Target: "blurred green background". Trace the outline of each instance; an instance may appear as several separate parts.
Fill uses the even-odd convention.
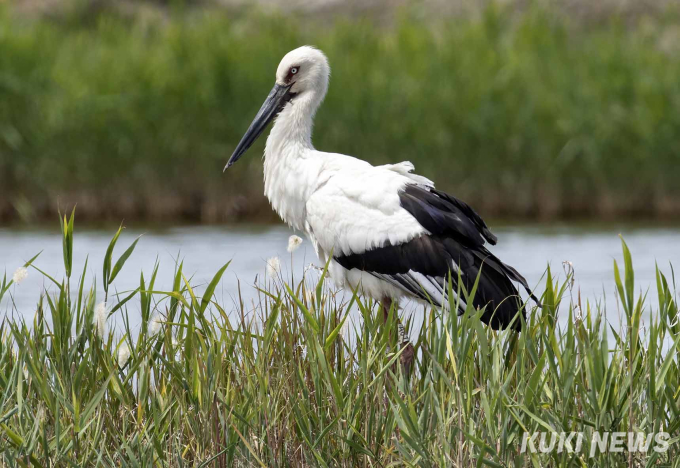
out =
[[[77,203],[79,221],[129,220],[205,222],[274,221],[262,188],[262,138],[235,168],[223,175],[222,168],[268,92],[281,56],[303,43],[318,46],[328,55],[332,69],[331,87],[315,123],[314,142],[317,149],[355,155],[376,164],[412,160],[418,172],[434,180],[439,187],[466,200],[485,216],[510,219],[676,219],[680,213],[680,14],[675,1],[649,8],[591,5],[587,2],[503,2],[471,7],[443,8],[443,2],[369,2],[370,9],[355,1],[326,8],[270,1],[252,5],[203,2],[96,2],[36,2],[0,4],[0,222],[40,222]]]

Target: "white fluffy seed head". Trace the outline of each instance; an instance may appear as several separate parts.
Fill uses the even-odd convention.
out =
[[[291,253],[298,249],[301,244],[304,240],[302,238],[296,235],[291,235],[289,238],[288,243],[287,250],[290,254]]]
[[[107,314],[108,316],[107,304],[104,302],[99,302],[95,307],[94,313],[93,322],[95,326],[97,335],[103,340],[106,334]]]
[[[320,271],[324,270],[313,263],[310,263],[305,267],[304,272],[306,274],[311,270],[316,270]]]
[[[154,336],[159,333],[162,327],[163,318],[160,314],[156,313],[152,318],[149,325],[149,332],[150,336]]]
[[[28,275],[28,271],[26,267],[20,267],[15,270],[15,271],[13,275],[13,281],[15,285],[19,285]]]
[[[267,275],[271,277],[275,277],[276,276],[280,273],[281,269],[281,263],[279,257],[272,257],[267,260]]]
[[[349,337],[350,323],[350,319],[351,318],[347,317],[344,322],[339,332],[340,335],[343,340],[347,341]]]
[[[310,290],[306,290],[304,294],[305,296],[306,303],[310,306],[314,306],[314,305],[316,301],[316,295],[314,291]]]
[[[119,346],[117,359],[119,368],[123,368],[126,365],[130,357],[130,349],[126,341],[122,341],[124,342]]]

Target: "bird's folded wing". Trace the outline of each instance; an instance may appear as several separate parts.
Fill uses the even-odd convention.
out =
[[[332,251],[334,256],[356,254],[387,245],[398,245],[428,232],[412,215],[401,206],[399,192],[410,179],[398,173],[376,167],[368,171],[347,171],[333,175],[325,184],[310,197],[306,204],[306,220],[311,234],[320,248],[328,254]]]
[[[351,176],[343,174],[334,176],[307,201],[307,229],[320,257],[325,260],[329,254],[347,270],[357,269],[368,273],[389,283],[408,294],[440,304],[443,299],[442,282],[448,268],[446,257],[441,255],[436,244],[429,242],[428,232],[400,203],[400,193],[404,186],[411,181],[387,168],[374,168],[383,170],[372,171],[372,177],[367,178],[359,174]],[[430,277],[419,270],[431,272]]]
[[[440,305],[446,302],[446,282],[449,277],[453,282],[454,293],[460,286],[469,292],[477,280],[478,287],[474,302],[475,307],[489,306],[481,319],[495,328],[503,328],[510,324],[518,310],[525,311],[513,281],[520,282],[531,294],[525,279],[510,267],[504,264],[485,248],[485,242],[495,243],[495,238],[479,215],[465,203],[429,185],[418,183],[394,168],[376,167],[369,171],[364,166],[361,171],[340,171],[331,177],[311,196],[306,205],[308,231],[323,259],[332,254],[334,260],[347,270],[361,270],[385,281],[412,296]]]
[[[493,245],[496,245],[496,236],[491,233],[483,219],[466,203],[446,193],[437,190],[433,187],[419,184],[409,184],[400,191],[400,203],[403,208],[416,218],[419,223],[432,234],[456,239],[465,245],[472,247],[482,247],[486,241]]]

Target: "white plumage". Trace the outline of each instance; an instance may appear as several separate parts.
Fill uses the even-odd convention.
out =
[[[325,262],[332,251],[333,256],[359,254],[382,246],[387,242],[396,245],[428,233],[415,218],[400,206],[398,192],[406,184],[412,182],[410,178],[387,167],[374,167],[362,161],[340,155],[328,155],[337,162],[322,173],[327,182],[307,199],[304,229],[316,249],[320,261]],[[339,287],[360,287],[367,294],[377,299],[387,296],[396,297],[403,295],[404,291],[396,289],[393,285],[366,272],[349,271],[333,260],[329,268],[331,276]]]
[[[327,91],[330,69],[326,57],[319,50],[306,46],[291,51],[283,58],[277,70],[275,86],[229,161],[227,167],[235,163],[275,117],[275,123],[267,140],[264,161],[265,194],[280,217],[291,226],[306,233],[323,263],[332,255],[329,272],[338,286],[356,288],[378,300],[408,296],[442,305],[446,301],[444,283],[448,271],[469,277],[477,274],[483,263],[491,263],[489,281],[485,297],[474,303],[482,306],[492,301],[497,308],[505,299],[518,293],[508,279],[525,283],[519,274],[496,259],[484,247],[484,239],[495,244],[495,238],[475,212],[462,202],[435,189],[431,180],[411,173],[415,167],[409,162],[380,166],[346,155],[318,151],[313,147],[311,137],[314,116]],[[507,317],[491,325],[508,326]],[[520,307],[513,304],[512,318]]]

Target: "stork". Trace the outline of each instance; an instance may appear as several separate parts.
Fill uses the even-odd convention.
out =
[[[485,247],[485,243],[496,244],[496,239],[480,216],[467,203],[437,189],[431,180],[413,173],[414,166],[409,162],[377,166],[351,156],[319,151],[314,148],[311,137],[314,117],[327,92],[330,70],[326,56],[316,48],[304,46],[285,54],[278,67],[274,86],[226,165],[225,170],[235,164],[275,118],[275,123],[267,139],[264,155],[264,189],[272,207],[289,226],[306,233],[321,262],[329,262],[329,274],[338,287],[351,287],[381,302],[383,312],[386,316],[393,301],[408,297],[440,307],[446,306],[449,277],[456,293],[459,279],[468,292],[480,276],[473,304],[476,308],[485,308],[480,319],[495,329],[511,327],[519,332],[523,322],[516,314],[525,315],[525,308],[514,282],[521,284],[535,301],[526,281],[515,269],[503,263]],[[403,353],[408,365],[414,356],[412,346]],[[465,299],[461,297],[458,302],[465,308]]]

